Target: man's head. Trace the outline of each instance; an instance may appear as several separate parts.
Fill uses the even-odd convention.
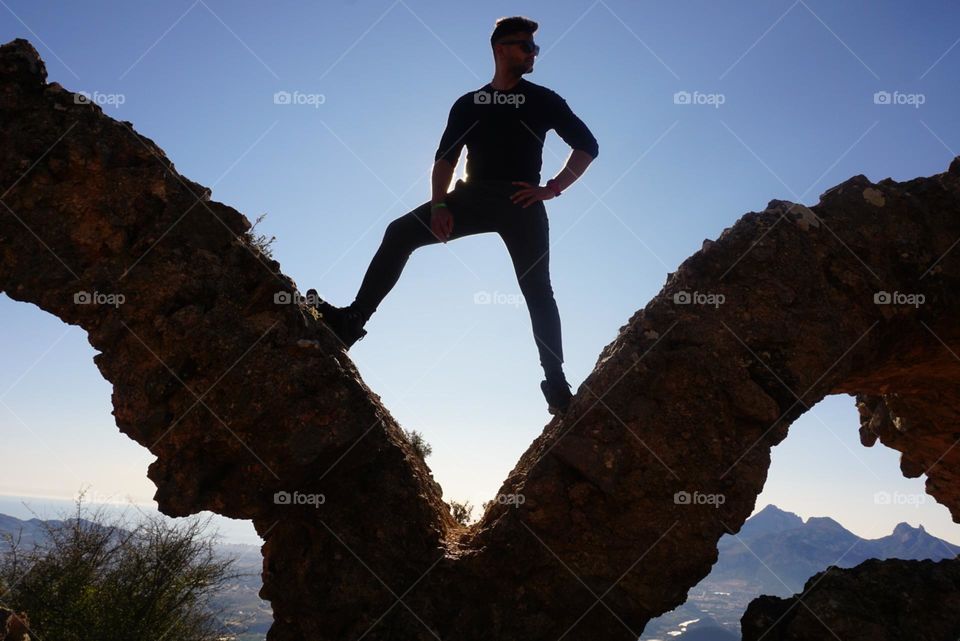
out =
[[[539,26],[536,22],[527,18],[519,16],[501,18],[497,20],[490,39],[497,69],[501,69],[513,72],[518,77],[525,73],[529,73],[533,68],[534,59],[540,49],[533,44],[533,35]]]

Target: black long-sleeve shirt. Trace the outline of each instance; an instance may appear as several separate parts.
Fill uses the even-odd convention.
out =
[[[539,185],[542,162],[543,141],[548,130],[553,129],[572,149],[584,151],[594,158],[598,156],[598,143],[583,121],[574,114],[564,99],[552,90],[522,79],[509,91],[494,90],[489,83],[477,91],[468,92],[456,100],[451,108],[447,124],[434,159],[444,158],[455,166],[465,144],[468,150],[466,170],[467,180],[490,179],[525,181]]]

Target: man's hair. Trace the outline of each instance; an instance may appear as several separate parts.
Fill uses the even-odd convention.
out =
[[[528,18],[520,16],[504,17],[500,18],[496,21],[495,26],[490,38],[491,46],[493,48],[497,41],[506,36],[518,33],[528,33],[532,35],[538,28],[538,23]]]

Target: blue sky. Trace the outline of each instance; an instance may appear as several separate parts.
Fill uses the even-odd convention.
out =
[[[563,324],[566,374],[576,388],[627,319],[662,287],[668,272],[747,211],[762,210],[773,197],[814,204],[821,192],[855,174],[901,180],[944,171],[960,146],[955,114],[960,106],[955,71],[960,60],[960,7],[954,3],[770,1],[450,3],[409,0],[332,3],[195,1],[70,3],[0,0],[0,42],[25,36],[40,50],[52,80],[95,97],[110,116],[128,121],[163,148],[182,174],[213,189],[213,198],[236,207],[276,239],[273,254],[303,291],[312,286],[337,305],[350,303],[389,222],[429,199],[429,170],[453,99],[492,80],[493,64],[488,39],[496,17],[521,14],[539,21],[540,56],[529,80],[558,91],[599,140],[600,155],[581,180],[547,206],[551,232],[551,273]],[[487,501],[549,418],[539,387],[542,374],[524,305],[474,303],[480,291],[510,302],[519,291],[506,250],[496,234],[484,234],[416,251],[401,279],[367,326],[369,335],[349,352],[365,379],[403,426],[423,432],[434,450],[428,461],[448,498]],[[0,295],[2,370],[0,374],[0,421],[6,450],[18,453],[0,469],[0,495],[69,497],[87,484],[91,495],[149,502],[155,490],[144,474],[153,456],[117,431],[111,415],[110,386],[100,378],[83,331]],[[774,449],[772,472],[757,507],[772,502],[805,516],[830,515],[865,537],[882,536],[903,520],[960,543],[960,531],[944,508],[923,495],[922,479],[902,479],[895,451],[860,447],[852,398],[828,398],[794,424],[787,442]],[[570,149],[551,131],[544,152],[543,180],[557,174]],[[276,91],[303,96],[301,104],[275,104]],[[888,92],[898,104],[876,104],[875,93]],[[688,92],[696,104],[675,103],[676,92]],[[890,503],[877,502],[876,492],[888,492]]]

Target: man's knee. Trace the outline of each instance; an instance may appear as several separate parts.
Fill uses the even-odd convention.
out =
[[[550,303],[554,301],[554,294],[549,276],[537,275],[531,273],[519,279],[520,290],[527,302],[545,302]]]
[[[407,235],[406,230],[408,226],[404,217],[400,217],[388,224],[385,230],[384,239],[396,242],[403,239]]]
[[[414,210],[396,219],[387,225],[384,235],[384,242],[392,246],[403,247],[412,250],[432,242],[434,238],[430,226],[429,214],[425,218],[419,210]]]
[[[410,253],[420,245],[416,241],[415,234],[411,233],[410,221],[401,217],[388,224],[385,230],[382,242],[383,245],[392,249],[405,253]]]

